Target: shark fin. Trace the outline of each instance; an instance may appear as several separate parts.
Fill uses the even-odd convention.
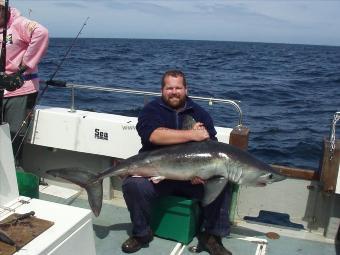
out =
[[[102,203],[103,194],[102,185],[102,179],[97,176],[96,174],[76,168],[62,168],[60,169],[55,169],[46,171],[47,174],[67,180],[78,185],[86,190],[88,195],[88,200],[91,208],[96,217],[100,214]]]
[[[222,177],[216,177],[208,180],[207,181],[204,185],[204,196],[201,202],[203,206],[207,206],[208,205],[216,199],[219,194],[220,194],[227,183],[228,181],[226,178]]]
[[[99,180],[90,184],[86,187],[85,188],[87,192],[89,204],[95,216],[98,217],[100,213],[102,207],[103,193],[103,189],[102,185],[103,181],[101,180]]]
[[[183,115],[183,117],[182,128],[180,129],[185,130],[189,130],[193,128],[193,127],[196,123],[195,119],[190,115],[186,114],[187,115]]]

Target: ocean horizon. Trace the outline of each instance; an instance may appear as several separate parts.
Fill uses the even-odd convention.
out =
[[[272,42],[252,41],[248,41],[218,40],[199,39],[195,39],[165,38],[134,38],[114,37],[86,37],[82,36],[77,39],[103,39],[124,40],[158,40],[179,41],[188,41],[219,42],[242,43],[249,43],[270,44],[278,44],[297,45],[314,46],[335,47],[340,47],[340,42],[339,45],[331,45],[333,44],[326,45],[322,44],[304,43],[281,42]],[[76,34],[74,37],[61,37],[59,36],[55,37],[51,36],[50,39],[75,39]]]

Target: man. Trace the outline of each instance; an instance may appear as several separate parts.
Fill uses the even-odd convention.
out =
[[[141,138],[142,144],[142,151],[152,150],[166,146],[194,141],[202,141],[209,138],[216,140],[215,136],[216,132],[211,118],[205,110],[191,100],[187,95],[187,86],[184,74],[181,71],[174,70],[165,72],[162,79],[162,97],[154,100],[145,106],[141,112],[138,119],[137,130]],[[149,225],[151,206],[153,201],[160,196],[173,195],[177,195],[192,198],[202,199],[204,190],[203,189],[204,180],[197,177],[190,181],[184,181],[164,180],[159,183],[154,183],[147,178],[139,177],[128,177],[123,180],[123,193],[130,215],[133,227],[132,236],[122,244],[122,250],[127,253],[132,253],[137,251],[148,244],[153,239],[153,235]],[[220,238],[229,234],[229,226],[228,207],[230,200],[229,187],[226,187],[218,197],[210,204],[203,208],[203,224],[204,232],[199,234],[199,245],[213,255],[230,255],[231,253],[223,247],[223,245]],[[197,123],[190,129],[182,130],[182,125],[187,116],[191,116]]]
[[[16,155],[20,145],[22,137],[17,136],[20,129],[20,135],[24,135],[25,131],[21,126],[27,118],[27,113],[33,108],[39,88],[38,70],[37,66],[47,49],[48,45],[48,32],[46,28],[36,22],[21,16],[20,12],[13,7],[9,7],[7,14],[7,20],[5,20],[5,0],[0,0],[0,31],[3,32],[6,25],[7,25],[6,52],[5,72],[1,73],[0,78],[0,89],[4,89],[4,94],[2,110],[3,121],[9,123],[12,140],[15,136],[16,138],[13,144],[14,155]],[[1,34],[0,41],[3,41]]]

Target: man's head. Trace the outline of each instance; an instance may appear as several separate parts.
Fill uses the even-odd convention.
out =
[[[187,86],[185,76],[181,71],[177,70],[172,70],[165,72],[165,73],[162,78],[162,98],[165,103],[172,108],[176,109],[177,110],[183,107],[185,104],[187,93]]]

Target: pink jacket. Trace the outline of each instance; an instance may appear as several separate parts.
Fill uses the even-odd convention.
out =
[[[37,78],[29,79],[29,74],[37,74],[38,70],[37,65],[46,52],[48,45],[48,32],[46,28],[34,21],[32,21],[22,16],[19,11],[11,7],[10,10],[10,16],[7,27],[6,62],[6,73],[9,74],[16,72],[21,64],[29,67],[23,75],[28,79],[21,88],[11,92],[5,90],[4,97],[9,97],[30,94],[39,91],[39,79]],[[2,37],[0,35],[0,41],[2,41]]]

